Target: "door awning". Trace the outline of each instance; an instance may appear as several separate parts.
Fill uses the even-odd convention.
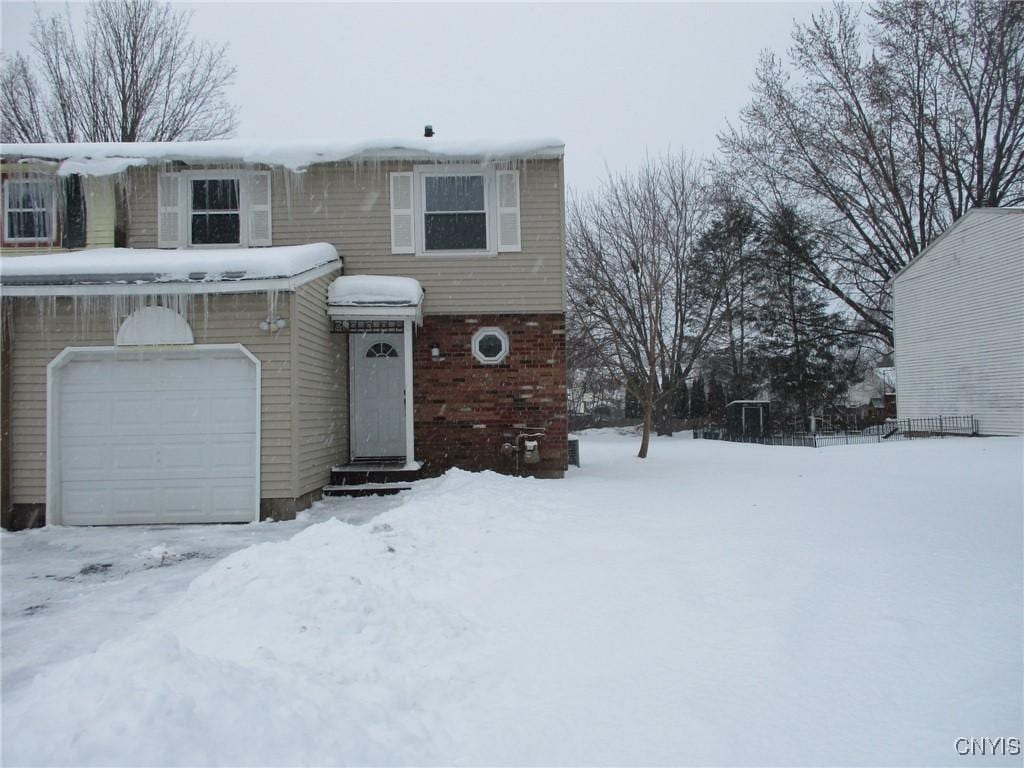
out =
[[[363,275],[337,277],[328,288],[327,312],[335,324],[363,322],[378,323],[411,320],[422,326],[422,305],[424,292],[419,282],[413,278],[393,276]]]

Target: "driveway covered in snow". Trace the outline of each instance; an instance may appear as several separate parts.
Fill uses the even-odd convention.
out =
[[[954,747],[960,737],[1019,737],[1022,719],[1022,440],[948,439],[817,449],[739,445],[674,438],[655,441],[648,461],[634,460],[637,438],[598,431],[582,439],[583,466],[559,483],[453,471],[398,498],[324,501],[296,522],[235,526],[42,530],[3,535],[3,755],[5,764],[141,765],[526,764],[971,764]],[[1020,757],[977,757],[983,765],[1019,764]]]

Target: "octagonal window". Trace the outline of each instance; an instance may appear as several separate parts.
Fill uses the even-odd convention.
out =
[[[505,359],[509,350],[509,340],[507,336],[501,329],[493,327],[479,329],[474,335],[472,341],[472,351],[475,358],[485,364],[496,364]]]

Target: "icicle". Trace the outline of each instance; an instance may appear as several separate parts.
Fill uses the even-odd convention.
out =
[[[208,336],[209,306],[210,298],[209,294],[203,294],[203,335],[204,341]]]

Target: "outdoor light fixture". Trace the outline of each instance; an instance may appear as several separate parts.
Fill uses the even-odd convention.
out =
[[[287,321],[282,318],[277,318],[273,316],[267,316],[269,317],[259,322],[259,329],[266,331],[271,331],[271,332],[283,329],[287,326]]]
[[[431,344],[431,357],[436,360],[440,358],[440,349],[439,344],[435,342]]]

